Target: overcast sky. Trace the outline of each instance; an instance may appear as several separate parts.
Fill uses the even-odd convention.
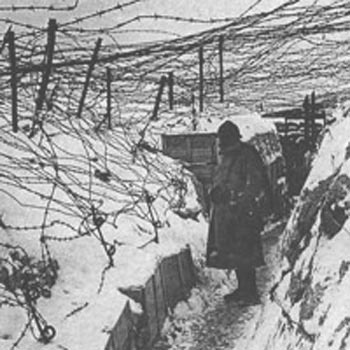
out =
[[[251,5],[257,0],[148,0],[142,0],[141,2],[127,8],[122,11],[115,11],[110,14],[84,22],[84,26],[99,28],[100,27],[111,26],[124,21],[138,15],[151,14],[157,14],[188,17],[193,17],[205,19],[214,18],[218,18],[235,17],[241,14]],[[77,8],[72,11],[46,11],[42,10],[32,11],[28,10],[8,11],[0,11],[0,18],[3,20],[7,18],[44,27],[50,17],[56,18],[60,23],[101,10],[114,6],[119,3],[122,4],[131,0],[80,0]],[[149,20],[145,20],[133,24],[123,29],[159,29],[177,33],[181,35],[205,29],[206,25],[191,25],[160,20],[156,22]],[[52,5],[59,7],[72,5],[77,0],[0,0],[0,9],[9,6],[47,6]],[[262,0],[255,12],[271,8],[281,3],[285,2],[285,0]],[[2,22],[1,31],[6,30],[8,24]],[[157,37],[153,34],[148,34],[150,40]],[[165,37],[171,38],[171,34]],[[129,34],[122,34],[125,36]]]
[[[141,2],[132,6],[126,8],[122,11],[118,11],[96,18],[83,22],[84,27],[97,28],[115,25],[138,15],[155,14],[188,17],[193,17],[202,19],[236,17],[240,15],[252,5],[258,2],[258,5],[249,14],[269,10],[287,1],[288,0],[142,0]],[[131,0],[79,0],[78,6],[72,11],[45,11],[41,10],[33,11],[28,10],[8,11],[0,11],[0,17],[2,20],[9,18],[14,20],[37,25],[41,27],[45,26],[50,17],[57,19],[59,23],[64,23],[74,18],[82,16],[120,4],[129,2]],[[159,20],[158,21],[148,20],[144,20],[122,28],[132,30],[157,29],[181,35],[187,34],[206,29],[209,25],[198,25]],[[76,0],[0,0],[0,9],[9,6],[48,6],[52,5],[56,7],[69,6],[74,4]],[[143,40],[170,39],[176,35],[164,34],[159,38],[159,34],[143,33],[132,33],[128,32],[120,34],[120,40],[126,43],[129,39],[132,41]],[[8,26],[3,20],[0,24],[1,31],[5,31]],[[315,0],[301,0],[302,3],[308,2],[309,4]],[[331,0],[321,0],[329,2]]]

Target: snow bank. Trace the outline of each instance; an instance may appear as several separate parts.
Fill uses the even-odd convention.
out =
[[[11,133],[5,119],[0,134],[1,149],[0,156],[0,231],[1,238],[0,245],[0,333],[1,349],[9,349],[18,341],[18,349],[64,348],[75,349],[102,349],[106,345],[109,335],[128,299],[118,291],[119,287],[140,286],[150,277],[160,258],[176,253],[190,243],[195,254],[202,254],[205,244],[206,226],[191,177],[175,162],[159,154],[133,148],[122,130],[116,128],[112,133],[96,134],[89,122],[61,120],[57,117],[47,120],[44,128],[45,134],[40,132],[30,140],[22,129],[18,134]],[[37,340],[41,336],[23,292],[28,269],[34,273],[33,283],[41,296],[33,304],[42,326],[49,325],[54,327],[57,333],[51,342],[45,345]],[[57,262],[57,276],[48,284],[43,271],[47,270],[52,262]],[[180,208],[197,213],[196,220],[181,218],[172,211]],[[160,243],[154,243],[156,232]],[[47,296],[40,290],[45,287]]]
[[[12,133],[6,115],[0,115],[0,235],[0,349],[10,349],[15,343],[18,349],[64,348],[93,350],[103,347],[128,299],[117,289],[142,286],[153,273],[160,259],[178,252],[189,244],[196,263],[203,266],[208,221],[202,216],[192,176],[177,162],[163,156],[157,147],[147,147],[147,143],[158,142],[159,134],[170,127],[170,123],[192,125],[191,117],[183,120],[163,117],[149,127],[141,123],[134,128],[117,126],[111,131],[96,132],[94,123],[89,118],[71,119],[68,114],[46,113],[42,129],[35,128],[32,138],[28,136],[32,121],[22,116],[17,134]],[[240,125],[245,140],[275,129],[256,115],[232,119]],[[198,129],[212,131],[231,113],[230,108],[201,117]],[[34,313],[42,326],[53,326],[58,334],[47,344],[38,341],[38,327],[33,318]],[[24,294],[27,276],[33,285],[28,290],[39,295],[30,307]],[[225,280],[225,275],[212,273],[212,279]],[[132,303],[132,308],[139,312],[139,306]],[[146,135],[141,134],[145,127]]]
[[[304,349],[337,349],[337,350],[349,348],[350,322],[350,299],[349,295],[350,281],[350,234],[349,206],[350,192],[350,177],[349,142],[350,119],[338,112],[338,117],[334,123],[326,129],[320,148],[312,164],[312,169],[285,230],[280,249],[281,255],[275,265],[277,276],[274,287],[270,290],[270,299],[253,325],[248,336],[237,349]]]

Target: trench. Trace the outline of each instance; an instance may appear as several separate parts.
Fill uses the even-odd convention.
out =
[[[178,304],[173,313],[166,322],[160,337],[153,345],[152,350],[230,350],[234,349],[247,333],[249,328],[254,325],[254,321],[260,313],[266,300],[274,278],[274,266],[279,254],[278,243],[285,226],[285,221],[279,221],[266,228],[263,233],[263,246],[266,265],[257,270],[257,282],[262,304],[254,306],[241,306],[234,303],[225,303],[223,299],[224,294],[236,288],[236,281],[234,272],[229,276],[224,271],[204,268],[199,276],[199,282],[193,290],[189,299]]]

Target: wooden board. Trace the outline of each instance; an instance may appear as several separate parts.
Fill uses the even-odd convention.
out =
[[[178,261],[177,255],[165,258],[162,262],[161,267],[161,273],[163,284],[165,288],[166,304],[168,308],[174,308],[177,302],[181,300],[184,296],[184,293],[182,289],[182,284],[179,270]]]
[[[158,266],[155,272],[154,277],[154,283],[156,302],[157,312],[158,328],[158,332],[160,332],[163,326],[165,320],[167,316],[167,310],[165,298],[164,294],[164,290],[162,282],[161,271],[160,266]]]
[[[154,274],[147,282],[145,286],[145,302],[144,306],[146,315],[147,316],[148,330],[149,337],[148,340],[149,343],[152,343],[155,338],[157,337],[158,333],[158,320],[157,307],[157,303],[154,285]]]
[[[195,283],[195,279],[192,260],[191,253],[190,249],[186,249],[181,252],[178,256],[178,261],[181,279],[185,296],[186,298],[189,296],[191,288],[193,287]]]
[[[130,336],[132,329],[132,317],[129,302],[127,302],[124,308],[122,313],[112,331],[111,338],[107,345],[110,344],[109,346],[113,345],[113,348],[106,348],[106,350],[128,350],[127,344],[128,344]]]
[[[131,297],[137,299],[142,305],[144,312],[142,319],[142,325],[139,331],[137,341],[133,330],[132,317],[129,305],[123,312],[112,332],[111,336],[106,346],[105,350],[133,350],[132,343],[136,341],[144,349],[151,349],[152,344],[160,333],[169,310],[174,308],[178,301],[185,299],[189,294],[191,289],[195,283],[195,275],[190,248],[190,246],[179,253],[169,257],[163,258],[153,274],[148,280],[145,285],[138,288],[121,289],[122,292]]]

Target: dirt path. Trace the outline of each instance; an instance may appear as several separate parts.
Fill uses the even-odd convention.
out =
[[[206,273],[201,278],[201,282],[194,290],[190,299],[186,302],[180,303],[165,328],[162,338],[154,345],[153,350],[232,350],[245,332],[250,322],[260,312],[262,305],[245,307],[233,303],[229,304],[223,302],[223,294],[236,289],[236,284],[234,274],[228,279],[226,274],[221,271],[218,277],[218,272],[214,271],[211,275]],[[272,273],[272,267],[275,260],[277,243],[284,226],[284,224],[280,224],[272,227],[269,231],[264,233],[263,238],[264,249],[267,266],[258,270],[257,274],[258,278],[258,285],[261,296],[262,304],[267,299],[267,294],[273,278]]]

